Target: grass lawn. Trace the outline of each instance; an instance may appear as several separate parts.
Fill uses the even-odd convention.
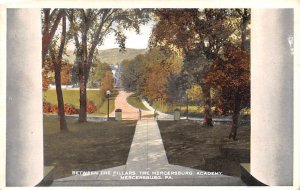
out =
[[[177,106],[166,103],[158,102],[154,102],[152,106],[158,110],[159,111],[166,113],[173,113],[175,109],[179,109],[181,110],[181,114],[184,115],[186,113],[187,107],[186,105],[181,106]],[[189,115],[199,115],[199,114],[203,115],[204,111],[204,106],[189,105],[188,107]]]
[[[107,99],[104,100],[106,101],[101,101],[100,94],[98,89],[94,89],[96,90],[87,90],[87,99],[97,105],[97,112],[90,115],[106,115],[107,113]],[[78,110],[80,106],[79,97],[79,90],[68,90],[64,89],[62,90],[63,92],[64,102],[70,104],[74,105]],[[54,89],[48,89],[45,93],[44,91],[44,96],[46,101],[51,103],[52,104],[57,104],[56,90]],[[114,101],[117,95],[117,91],[114,91],[111,97],[110,98],[110,103],[109,101],[110,107],[110,114],[115,108]]]
[[[186,116],[187,112],[187,106],[185,105],[180,106],[172,105],[167,103],[156,101],[155,103],[154,101],[152,107],[157,109],[159,111],[166,113],[174,113],[174,110],[177,109],[181,110],[181,116]],[[205,108],[204,106],[190,105],[188,107],[188,113],[190,117],[204,117],[204,112]],[[245,108],[241,110],[241,116],[250,117],[251,113],[251,109],[249,108]],[[214,112],[215,107],[212,107],[212,111]],[[217,115],[213,115],[214,118]],[[231,116],[230,113],[229,116]]]
[[[202,128],[198,122],[182,120],[180,121],[158,121],[158,123],[164,145],[169,163],[207,171],[212,171],[221,172],[225,175],[240,176],[240,163],[246,162],[250,162],[250,126],[243,126],[238,129],[237,141],[228,140],[228,136],[230,129],[230,125],[216,125],[212,128]]]
[[[140,99],[136,94],[134,94],[130,95],[127,99],[127,102],[134,107],[138,109],[145,110],[149,111],[148,110],[150,109],[147,109],[143,103],[142,103]]]
[[[82,170],[93,171],[123,165],[126,163],[133,137],[135,131],[136,121],[123,121],[119,122],[115,121],[111,121],[98,123],[89,122],[85,123],[78,123],[76,119],[67,119],[69,132],[63,133],[59,132],[59,123],[57,118],[48,118],[44,117],[44,166],[55,165],[55,179],[64,177],[71,176],[73,170]]]

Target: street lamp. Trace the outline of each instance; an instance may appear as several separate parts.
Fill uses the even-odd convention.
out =
[[[107,118],[107,122],[109,119],[109,98],[111,93],[108,89],[106,92],[108,100],[108,107],[107,114],[108,112]]]
[[[187,117],[186,117],[188,121],[188,116],[189,112],[188,107],[189,109],[189,99],[187,91],[186,93],[187,103],[186,105],[187,109],[186,107],[187,113]]]

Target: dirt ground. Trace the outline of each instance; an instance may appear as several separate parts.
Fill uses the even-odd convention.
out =
[[[59,132],[59,127],[57,119],[53,118],[44,118],[44,160],[45,166],[55,166],[55,179],[71,176],[74,170],[94,171],[126,164],[126,162],[129,152],[135,130],[136,121],[121,121],[123,122],[112,121],[97,123],[90,122],[84,123],[78,123],[76,119],[69,119],[67,120],[69,132],[63,133]]]
[[[230,129],[230,125],[223,124],[216,125],[212,128],[207,128],[201,127],[201,124],[194,121],[179,120],[181,121],[158,121],[159,128],[160,130],[169,163],[193,168],[208,171],[222,172],[225,175],[236,176],[240,176],[240,163],[246,162],[250,162],[250,125],[242,125],[238,130],[237,141],[228,140],[228,136]]]

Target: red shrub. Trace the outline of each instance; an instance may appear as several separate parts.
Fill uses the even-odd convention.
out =
[[[48,102],[43,102],[43,113],[50,113],[51,111],[52,104]]]
[[[43,113],[57,113],[58,112],[58,108],[57,105],[54,105],[48,102],[43,102]]]
[[[87,112],[90,113],[95,113],[97,111],[97,107],[96,106],[93,102],[88,100],[87,103]]]
[[[55,114],[53,113],[58,113],[58,106],[56,105],[54,105],[48,102],[43,102],[43,113],[50,113]],[[76,107],[70,104],[64,104],[64,106],[65,114],[70,115],[75,114],[79,114],[79,113],[78,109],[74,108]]]
[[[68,104],[64,104],[64,106],[65,114],[70,115],[75,114],[79,114],[78,108],[77,110],[74,105]]]
[[[58,113],[58,106],[57,105],[53,105],[51,109],[51,113]]]

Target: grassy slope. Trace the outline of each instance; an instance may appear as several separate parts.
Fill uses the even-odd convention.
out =
[[[134,94],[130,95],[127,99],[127,102],[134,107],[142,110],[150,110],[146,108],[144,104],[143,104],[139,98],[139,97],[136,96],[136,94]]]
[[[87,99],[97,105],[97,112],[91,115],[103,115],[107,114],[107,100],[106,98],[104,102],[102,102],[100,97],[99,90],[87,90]],[[63,92],[64,102],[70,104],[74,105],[78,110],[80,105],[79,100],[79,90],[69,90],[63,89]],[[56,104],[57,106],[57,100],[56,93],[55,89],[49,89],[44,93],[46,101],[51,103],[52,104]],[[110,97],[110,112],[112,112],[115,108],[114,102],[116,95],[116,94]]]
[[[147,50],[145,49],[135,49],[127,48],[125,52],[120,52],[118,48],[116,48],[112,49],[104,50],[100,51],[100,60],[104,61],[102,62],[108,62],[106,63],[113,64],[120,63],[125,59],[132,59],[139,54],[143,54],[146,53]]]
[[[67,119],[67,121],[69,132],[60,133],[59,128],[59,123],[58,119],[52,118],[44,118],[44,162],[45,166],[56,165],[55,170],[55,179],[70,176],[72,175],[72,171],[77,170],[83,170],[94,171],[117,166],[125,164],[127,159],[134,133],[136,124],[136,121],[120,121],[122,122],[112,121],[96,123],[90,122],[80,123],[75,119]]]

